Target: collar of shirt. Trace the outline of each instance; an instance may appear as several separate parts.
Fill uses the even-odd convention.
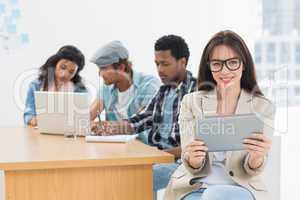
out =
[[[187,87],[191,87],[193,85],[189,83],[191,82],[193,77],[192,78],[192,74],[191,72],[187,70],[186,73],[185,79],[182,81],[175,87],[170,86],[166,85],[165,86],[167,90],[166,94],[168,94],[170,90],[174,89],[177,94],[181,91],[186,91],[190,89]]]

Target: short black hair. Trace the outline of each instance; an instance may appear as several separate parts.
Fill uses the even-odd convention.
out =
[[[171,55],[178,60],[179,59],[184,58],[182,57],[186,58],[186,63],[188,63],[188,61],[190,54],[188,46],[184,39],[182,37],[175,35],[165,35],[157,40],[155,44],[155,51],[162,51],[169,50],[171,51]]]

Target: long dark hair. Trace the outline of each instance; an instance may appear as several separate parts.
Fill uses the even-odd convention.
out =
[[[210,91],[214,89],[216,85],[215,81],[210,70],[208,62],[212,52],[215,47],[221,45],[225,45],[231,47],[240,57],[244,66],[244,70],[242,74],[241,81],[241,88],[250,93],[256,95],[263,96],[263,94],[259,88],[257,82],[256,78],[254,62],[249,50],[244,41],[239,35],[234,32],[229,30],[219,32],[213,36],[205,47],[201,58],[198,75],[198,90]]]
[[[55,68],[57,63],[62,59],[66,59],[73,62],[77,64],[78,68],[74,76],[71,80],[75,85],[77,85],[82,88],[85,89],[85,87],[83,83],[82,84],[82,79],[79,73],[84,67],[85,63],[85,59],[84,56],[80,50],[74,46],[70,45],[65,45],[59,49],[57,53],[48,58],[46,62],[40,67],[38,80],[42,82],[43,84],[43,90],[48,90],[49,83],[53,82],[55,77]]]

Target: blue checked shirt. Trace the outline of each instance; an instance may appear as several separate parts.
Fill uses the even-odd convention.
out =
[[[180,102],[185,94],[195,91],[197,87],[197,80],[192,76],[191,72],[187,71],[186,77],[182,83],[175,89],[175,97],[173,98],[168,95],[174,95],[174,92],[171,91],[173,88],[167,85],[162,85],[156,95],[142,112],[137,114],[127,120],[129,122],[136,132],[141,132],[150,129],[148,136],[148,145],[156,146],[160,149],[165,149],[180,146],[180,138],[178,120]],[[166,116],[165,112],[170,112],[163,110],[171,106],[164,106],[169,103],[172,102],[172,109],[170,113]],[[168,128],[161,127],[163,126],[168,126]],[[168,132],[161,133],[161,131],[166,131]],[[164,119],[164,117],[168,117],[168,119]],[[164,124],[164,122],[168,122],[168,124]]]

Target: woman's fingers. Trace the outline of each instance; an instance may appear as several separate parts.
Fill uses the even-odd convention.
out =
[[[194,147],[201,146],[205,146],[205,145],[204,141],[200,140],[195,140],[193,141],[186,146],[189,147]]]
[[[196,151],[204,151],[204,152],[208,151],[208,148],[205,146],[194,146],[196,147],[192,147],[191,150],[195,152]]]
[[[200,151],[196,152],[192,152],[190,155],[193,157],[205,157],[206,156],[206,152]]]
[[[263,153],[267,151],[263,148],[258,146],[248,144],[244,144],[244,146],[247,150],[259,152]]]
[[[207,146],[205,146],[204,142],[200,141],[194,141],[188,145],[185,150],[185,152],[187,152],[191,160],[192,159],[196,159],[194,158],[198,159],[201,158],[199,159],[205,158],[206,155],[208,150]]]
[[[249,138],[243,140],[245,146],[246,144],[247,149],[255,151],[260,151],[261,153],[262,149],[265,153],[266,152],[271,148],[272,143],[270,139],[263,134],[259,133],[254,133],[250,135]]]
[[[208,149],[204,142],[200,140],[194,140],[185,147],[183,151],[183,154],[186,158],[189,164],[190,165],[194,168],[199,168],[205,159]]]
[[[270,149],[272,144],[271,140],[263,134],[261,133],[253,133],[246,139],[244,139],[243,144],[245,149],[253,156],[250,157],[255,158],[255,159],[266,155]]]
[[[208,151],[208,148],[206,146],[202,145],[196,145],[198,146],[194,145],[192,146],[187,146],[186,151],[190,152],[201,151],[206,151],[204,152]]]
[[[257,146],[264,148],[268,147],[267,146],[267,144],[263,142],[253,139],[245,139],[244,142],[244,144],[247,144]]]
[[[252,139],[267,143],[271,143],[271,139],[266,136],[265,134],[261,133],[254,133],[250,135],[247,139]]]
[[[204,141],[200,140],[195,140],[188,145],[189,146],[200,146],[205,145]]]
[[[205,159],[208,149],[204,142],[200,140],[194,140],[194,141],[190,143],[185,147],[183,152],[185,156],[187,156],[189,161],[192,166],[198,166],[200,162],[201,162]]]

